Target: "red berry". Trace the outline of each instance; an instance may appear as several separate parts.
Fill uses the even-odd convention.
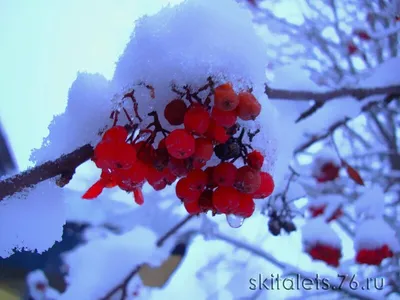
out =
[[[154,147],[150,144],[149,144],[144,141],[139,141],[141,142],[138,142],[133,145],[137,153],[137,159],[141,161],[146,164],[151,165],[153,164],[153,162],[155,155],[155,151]]]
[[[255,170],[248,166],[243,166],[237,170],[234,186],[236,188],[243,193],[252,194],[258,190],[261,184],[261,177],[260,172]]]
[[[144,199],[143,194],[141,188],[137,188],[133,191],[134,195],[134,199],[135,201],[138,205],[142,205],[144,203]]]
[[[211,115],[212,119],[215,120],[216,124],[225,128],[229,128],[233,126],[236,122],[237,120],[237,116],[235,111],[234,110],[230,111],[225,111],[221,110],[214,106],[212,110]]]
[[[201,213],[202,211],[201,207],[199,205],[198,201],[194,201],[192,202],[184,202],[184,206],[187,212],[191,215],[196,215]]]
[[[197,138],[195,141],[195,151],[193,155],[193,158],[201,162],[206,162],[211,159],[214,149],[213,151],[213,146],[212,141],[206,138]]]
[[[350,42],[347,46],[347,50],[349,55],[353,55],[358,51],[358,47],[352,42]]]
[[[183,129],[176,129],[167,136],[165,141],[168,152],[171,156],[180,159],[184,159],[190,157],[195,151],[195,140],[193,136]]]
[[[187,166],[186,160],[182,159],[178,159],[173,157],[169,158],[168,167],[172,173],[173,174],[177,177],[181,177],[186,176],[189,171],[188,167]]]
[[[105,187],[104,184],[104,182],[100,179],[89,188],[82,197],[84,199],[88,199],[86,200],[97,198],[102,192]]]
[[[184,203],[189,202],[197,202],[201,194],[201,192],[200,191],[191,189],[191,182],[185,177],[179,180],[176,185],[176,194],[179,199]]]
[[[132,168],[124,170],[119,170],[116,172],[116,176],[118,179],[118,186],[122,189],[128,192],[132,191],[138,187],[142,186],[143,185],[145,181],[149,171],[149,167],[143,163],[139,161],[137,161],[132,167]]]
[[[164,189],[166,187],[167,183],[165,179],[165,173],[156,169],[152,167],[149,167],[149,170],[147,175],[146,178],[148,182],[153,188],[155,191],[159,191]]]
[[[154,155],[153,165],[157,170],[161,171],[166,167],[167,167],[169,160],[170,157],[169,156],[168,150],[165,148],[159,148],[155,150]]]
[[[239,103],[239,99],[231,84],[229,83],[225,83],[215,88],[214,93],[214,105],[219,109],[225,111],[233,111],[237,107]]]
[[[211,210],[214,214],[215,212],[215,208],[212,201],[213,193],[213,191],[211,190],[206,190],[202,192],[198,201],[200,207],[202,212],[205,213],[206,213]]]
[[[236,112],[239,118],[245,121],[251,120],[255,120],[257,118],[261,111],[261,105],[258,101],[254,96],[254,95],[248,92],[243,92],[239,93],[239,104],[236,109]]]
[[[206,172],[202,170],[198,169],[196,169],[189,172],[186,178],[189,183],[189,189],[201,192],[205,189],[208,181],[208,177]]]
[[[228,162],[222,162],[214,168],[213,173],[213,181],[216,185],[221,186],[233,186],[233,185],[235,181],[237,170],[236,166],[232,163]]]
[[[254,194],[252,195],[254,199],[263,199],[271,195],[274,190],[274,181],[272,177],[269,173],[265,172],[260,172],[261,179],[261,183],[260,186]]]
[[[205,173],[206,171],[208,177],[207,188],[212,189],[216,188],[217,186],[213,178],[213,174],[215,169],[215,167],[211,166],[213,167],[208,167],[205,169]]]
[[[338,166],[331,162],[329,162],[322,165],[320,170],[320,174],[318,174],[317,178],[316,178],[318,182],[323,182],[332,181],[339,177],[339,173],[340,169]]]
[[[183,124],[184,120],[184,116],[186,112],[187,108],[187,107],[184,101],[180,99],[176,99],[167,104],[164,111],[164,116],[165,118],[171,125],[176,126]]]
[[[228,187],[220,186],[214,191],[212,201],[218,213],[230,214],[236,212],[238,207],[239,207],[240,201],[240,194],[236,189],[232,187]]]
[[[239,206],[235,215],[240,216],[244,218],[248,218],[253,215],[253,214],[255,210],[255,204],[251,195],[242,193],[240,193],[240,199]]]
[[[185,128],[187,131],[202,135],[206,132],[209,125],[210,117],[208,112],[203,106],[199,105],[192,105],[187,111],[184,116],[184,124]]]
[[[249,166],[256,170],[260,170],[261,169],[264,162],[264,156],[258,151],[253,151],[247,155],[247,162]]]
[[[225,128],[217,124],[215,120],[211,119],[206,134],[207,137],[217,143],[220,144],[226,143],[230,137],[227,133]]]
[[[106,131],[103,136],[102,139],[102,141],[109,142],[125,142],[128,136],[128,131],[122,126],[114,126]]]
[[[93,160],[98,168],[105,170],[110,169],[110,170],[123,169],[128,169],[137,161],[135,148],[133,146],[123,142],[114,143],[106,142],[101,142],[94,148],[94,155]]]

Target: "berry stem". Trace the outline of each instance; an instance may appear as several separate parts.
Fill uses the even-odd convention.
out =
[[[148,113],[148,116],[153,117],[153,122],[148,125],[147,128],[148,129],[152,127],[154,127],[152,134],[149,139],[148,142],[149,142],[153,143],[157,133],[160,132],[162,133],[164,137],[168,137],[166,136],[171,132],[163,128],[159,120],[158,113],[155,111]]]
[[[122,99],[129,98],[132,100],[134,108],[134,112],[136,117],[139,121],[140,122],[144,121],[143,120],[139,115],[138,110],[138,104],[136,98],[134,96],[135,89],[130,92],[125,94]]]

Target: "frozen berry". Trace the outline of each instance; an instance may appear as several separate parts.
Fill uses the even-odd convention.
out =
[[[230,214],[236,212],[238,207],[239,207],[240,198],[240,194],[237,190],[232,187],[228,187],[220,186],[214,191],[212,200],[213,200],[214,207],[216,208],[217,212],[225,214]]]
[[[237,170],[236,166],[232,163],[228,162],[223,162],[214,167],[213,174],[213,181],[216,185],[221,186],[233,186],[234,182],[235,182]]]
[[[234,110],[230,111],[225,111],[221,110],[214,106],[212,110],[211,115],[212,119],[215,120],[216,124],[226,128],[230,128],[231,127],[235,124],[237,120],[237,116],[235,111]]]
[[[261,179],[261,183],[258,189],[254,192],[253,197],[255,199],[263,199],[271,195],[274,190],[274,181],[272,177],[269,173],[265,172],[260,172]]]
[[[244,193],[251,194],[257,191],[259,188],[261,184],[261,177],[260,172],[255,170],[248,166],[243,166],[237,170],[234,186],[236,188],[240,191]]]
[[[184,129],[176,129],[170,133],[167,137],[165,141],[168,152],[171,156],[180,159],[184,159],[190,157],[195,151],[195,140],[193,136]]]
[[[191,184],[189,180],[185,177],[179,180],[176,185],[176,194],[179,199],[184,203],[189,202],[197,202],[201,194],[201,192],[200,191],[191,189]]]
[[[258,151],[253,151],[247,155],[247,162],[249,166],[256,170],[260,170],[261,169],[264,162],[264,156]]]
[[[195,141],[195,151],[193,155],[193,158],[201,162],[206,162],[211,159],[212,156],[214,151],[212,141],[206,138],[197,138]]]
[[[205,188],[208,182],[208,176],[206,172],[200,169],[194,169],[188,173],[186,179],[189,184],[189,188],[192,190],[198,191],[202,192]]]
[[[243,92],[239,93],[239,104],[236,109],[237,114],[239,118],[245,121],[251,120],[255,120],[257,118],[261,111],[261,105],[258,101],[254,96],[254,95],[248,92]]]
[[[214,93],[214,105],[219,109],[225,111],[233,111],[237,107],[239,103],[239,99],[231,84],[229,83],[225,83],[215,88]]]
[[[200,105],[192,105],[186,112],[184,116],[184,125],[186,130],[197,134],[204,134],[207,130],[209,126],[210,118],[208,111],[202,106]]]

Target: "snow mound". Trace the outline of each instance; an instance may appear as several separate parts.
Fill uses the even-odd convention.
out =
[[[26,190],[3,199],[0,203],[0,257],[5,258],[13,254],[14,250],[37,250],[40,254],[52,247],[55,241],[61,241],[65,222],[65,212],[63,190],[56,185],[52,180],[47,180],[37,185],[30,190]]]
[[[54,160],[64,154],[67,154],[86,144],[93,144],[97,142],[99,138],[99,132],[111,124],[109,119],[112,108],[111,97],[109,90],[109,84],[106,78],[99,74],[79,73],[76,79],[73,83],[69,91],[67,107],[63,114],[55,116],[52,122],[49,126],[49,134],[44,140],[41,148],[32,151],[31,160],[37,164],[40,164],[50,160]]]
[[[396,232],[381,218],[375,218],[366,220],[359,224],[356,230],[354,241],[354,247],[356,251],[363,249],[368,249],[373,250],[381,247],[386,244],[395,252],[399,252],[400,248],[399,242],[396,237]]]
[[[385,195],[383,190],[380,186],[375,186],[364,193],[358,200],[355,205],[355,210],[358,215],[363,215],[369,218],[375,218],[382,217],[384,213]]]
[[[308,221],[302,228],[302,241],[305,248],[307,249],[317,244],[322,244],[332,246],[332,247],[341,248],[341,240],[337,234],[325,221],[323,217],[318,217]]]
[[[129,273],[142,263],[151,262],[155,265],[159,265],[166,255],[155,251],[156,237],[154,233],[150,230],[141,226],[137,226],[132,230],[122,235],[115,235],[102,239],[96,239],[65,254],[64,260],[69,268],[69,273],[67,279],[69,285],[67,289],[60,299],[80,299],[85,300],[98,299],[102,298],[110,291],[125,279]]]

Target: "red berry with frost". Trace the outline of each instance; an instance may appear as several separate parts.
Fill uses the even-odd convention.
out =
[[[216,122],[216,124],[225,128],[229,128],[233,126],[236,122],[237,120],[237,116],[235,111],[234,110],[230,111],[225,111],[221,110],[214,106],[212,110],[211,115],[212,119]]]
[[[275,184],[274,186],[274,181],[272,177],[269,173],[265,172],[260,172],[261,179],[261,183],[259,188],[255,191],[253,195],[252,195],[254,199],[262,199],[266,198],[271,195],[274,190]]]
[[[137,161],[132,167],[132,168],[124,170],[119,170],[116,172],[116,176],[118,179],[118,185],[121,189],[125,191],[130,192],[139,187],[143,185],[147,177],[149,171],[149,167],[143,163],[139,161]]]
[[[124,142],[111,143],[109,142],[101,142],[94,148],[94,153],[93,160],[98,168],[105,170],[109,169],[113,170],[120,169],[127,169],[131,167],[135,162],[137,160],[135,148],[131,145]]]
[[[220,186],[215,190],[213,194],[212,201],[218,213],[229,214],[236,212],[238,207],[239,207],[240,201],[240,194],[236,189],[232,187],[228,187]]]
[[[258,190],[261,184],[261,177],[260,172],[255,170],[252,168],[248,166],[243,166],[237,170],[236,176],[234,184],[234,187],[243,193],[252,194]]]
[[[169,156],[168,150],[165,148],[159,148],[154,151],[154,157],[153,164],[152,164],[157,170],[161,171],[165,168],[167,167],[169,160],[170,157]]]
[[[206,162],[211,159],[214,149],[213,150],[213,145],[210,139],[204,138],[197,138],[195,141],[195,151],[193,155],[193,158],[198,161],[203,163]]]
[[[261,105],[258,101],[254,96],[254,95],[248,92],[242,92],[240,93],[239,94],[239,104],[236,109],[236,112],[239,118],[245,121],[254,120],[258,117],[261,111]]]
[[[197,215],[203,212],[197,200],[192,202],[184,202],[184,206],[187,212],[191,215]]]
[[[258,151],[253,151],[247,155],[247,162],[250,167],[256,170],[261,170],[262,166],[264,162],[264,156]]]
[[[152,165],[155,154],[155,150],[153,146],[150,144],[149,144],[144,141],[142,141],[135,143],[133,146],[135,149],[137,153],[137,159],[148,165]]]
[[[200,169],[195,169],[191,171],[187,175],[186,179],[188,183],[189,181],[189,187],[192,191],[193,190],[201,192],[204,191],[208,181],[208,176],[206,172]]]
[[[320,244],[316,244],[307,251],[311,257],[315,260],[321,260],[334,267],[338,267],[339,265],[339,261],[342,255],[340,249],[329,245]]]
[[[147,175],[146,178],[150,186],[151,185],[155,191],[159,191],[164,189],[167,185],[167,183],[165,179],[165,173],[161,171],[159,171],[153,167],[150,167]]]
[[[197,202],[201,194],[201,192],[200,191],[191,189],[191,182],[185,177],[179,180],[176,185],[176,194],[177,196],[181,201],[185,203],[190,202]]]
[[[187,107],[184,101],[180,99],[176,99],[167,104],[164,111],[164,116],[168,123],[174,126],[177,126],[183,124],[184,120],[184,116],[187,110]]]
[[[213,174],[213,181],[216,185],[221,186],[232,186],[235,182],[237,170],[236,166],[232,163],[228,162],[223,162],[214,167]]]
[[[128,131],[122,126],[114,126],[106,131],[103,136],[102,139],[102,141],[109,142],[125,142],[128,136]]]
[[[180,159],[184,159],[192,156],[195,151],[195,140],[193,136],[184,129],[176,129],[167,136],[165,141],[168,152],[171,156]]]
[[[209,125],[210,119],[209,113],[208,112],[203,106],[199,105],[192,105],[187,111],[184,116],[184,123],[185,129],[189,132],[195,133],[200,135],[204,134],[207,130]]]
[[[226,83],[219,86],[214,89],[214,106],[221,110],[226,111],[233,111],[237,107],[239,103],[239,99],[235,91],[234,91],[231,83]]]

